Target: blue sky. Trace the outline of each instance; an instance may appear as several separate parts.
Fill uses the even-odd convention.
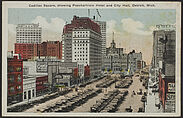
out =
[[[129,18],[129,17],[133,19],[141,22],[147,26],[163,23],[166,21],[167,21],[170,23],[175,23],[175,10],[161,9],[99,9],[99,11],[102,17],[100,18],[98,17],[99,20],[109,21],[110,20],[114,20],[118,23],[120,24],[121,19],[125,18]],[[73,16],[73,15],[84,16],[82,17],[87,16],[88,10],[86,9],[48,9],[30,8],[31,9],[23,8],[9,8],[8,11],[8,23],[11,24],[25,23],[29,23],[38,16],[42,16],[46,18],[48,22],[50,22],[50,18],[52,18],[56,17],[61,18],[66,21],[69,22],[70,22]],[[91,17],[97,14],[96,9],[90,9],[90,17]]]
[[[112,39],[112,32],[115,32],[115,42],[117,43],[117,47],[122,47],[128,52],[134,49],[138,52],[142,52],[143,58],[146,62],[150,63],[152,55],[152,43],[153,39],[152,34],[154,26],[158,24],[176,24],[176,11],[173,9],[115,9],[111,9],[105,8],[103,9],[98,9],[102,18],[98,17],[98,20],[106,21],[107,25],[107,36],[106,43],[108,48]],[[66,21],[70,23],[74,15],[81,17],[87,17],[88,9],[78,9],[64,8],[66,9],[58,8],[53,8],[55,9],[47,8],[9,8],[8,11],[8,23],[9,37],[8,39],[9,43],[8,50],[14,50],[15,36],[15,28],[17,24],[32,23],[39,23],[42,28],[43,28],[43,32],[42,41],[51,40],[61,40],[62,31]],[[96,9],[90,9],[90,18],[97,14]]]

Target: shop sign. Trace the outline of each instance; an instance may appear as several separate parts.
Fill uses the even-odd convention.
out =
[[[168,92],[175,92],[175,83],[168,83]]]
[[[169,101],[175,101],[175,94],[173,94],[167,93],[167,96],[166,100]]]

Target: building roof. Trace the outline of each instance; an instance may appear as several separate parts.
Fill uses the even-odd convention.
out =
[[[67,33],[71,33],[74,28],[77,29],[75,28],[86,29],[90,29],[100,34],[101,34],[100,27],[97,23],[91,20],[90,18],[86,17],[80,17],[74,16],[72,22],[71,20],[71,24],[67,24],[65,25],[63,30],[63,34]]]

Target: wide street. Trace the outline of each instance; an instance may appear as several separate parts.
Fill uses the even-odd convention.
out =
[[[126,89],[128,92],[128,93],[117,106],[115,111],[112,112],[126,112],[125,108],[130,108],[130,105],[132,110],[131,112],[138,112],[139,108],[140,108],[144,109],[144,102],[141,101],[141,99],[144,94],[144,92],[148,92],[147,91],[143,85],[142,86],[143,80],[141,83],[140,78],[140,74],[136,73],[138,74],[135,74],[131,77],[121,78],[119,74],[115,74],[109,75],[97,81],[93,82],[89,84],[84,87],[76,87],[79,89],[77,90],[73,88],[72,87],[72,91],[66,94],[44,102],[45,103],[38,104],[33,106],[33,107],[26,110],[23,112],[55,112],[55,111],[59,112],[59,109],[64,105],[59,102],[61,102],[65,100],[67,101],[69,97],[71,99],[75,98],[72,96],[76,96],[80,93],[83,93],[87,94],[87,92],[85,93],[85,91],[91,90],[92,91],[101,89],[102,91],[91,97],[87,97],[87,101],[86,99],[85,102],[81,103],[78,105],[74,105],[74,102],[72,100],[72,105],[70,106],[74,108],[68,110],[67,112],[91,112],[91,107],[103,98],[105,98],[105,95],[109,94],[111,91],[118,90],[121,92],[125,91]],[[121,83],[128,84],[129,81],[132,81],[130,85],[129,83],[129,87],[117,88],[115,88],[115,85],[120,85]],[[96,87],[96,85],[103,84],[105,85],[106,82],[112,83],[108,85],[106,86],[108,87]],[[140,88],[142,90],[142,94],[140,95],[137,94],[137,91],[138,93]],[[77,97],[85,98],[81,95]],[[50,110],[44,110],[46,109],[52,109]],[[104,112],[105,112],[105,110],[101,111]],[[135,91],[135,95],[133,94]],[[110,102],[106,103],[109,104]],[[61,109],[60,112],[62,112]],[[60,103],[59,105],[57,104]]]

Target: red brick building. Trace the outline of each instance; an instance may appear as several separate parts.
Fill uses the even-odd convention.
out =
[[[13,55],[12,53],[12,57],[8,57],[7,61],[8,67],[7,66],[8,70],[8,76],[7,74],[8,78],[8,98],[7,102],[8,104],[15,103],[22,101],[23,89],[23,60],[19,58],[18,54],[17,56],[13,56]]]
[[[47,92],[48,90],[48,85],[47,87],[48,80],[48,76],[38,76],[40,77],[36,77],[36,96],[42,95],[43,94]]]
[[[56,41],[48,41],[46,42],[42,42],[41,44],[37,44],[21,43],[15,43],[15,52],[16,54],[20,54],[23,60],[24,59],[30,59],[36,56],[54,57],[57,57],[58,59],[62,59],[62,42]]]
[[[167,98],[168,95],[171,94],[175,94],[175,91],[170,90],[169,85],[170,84],[175,84],[175,78],[173,77],[167,77],[169,76],[162,77],[162,75],[160,72],[159,77],[159,94],[160,100],[162,103],[163,109],[165,110],[166,103],[168,99]]]

